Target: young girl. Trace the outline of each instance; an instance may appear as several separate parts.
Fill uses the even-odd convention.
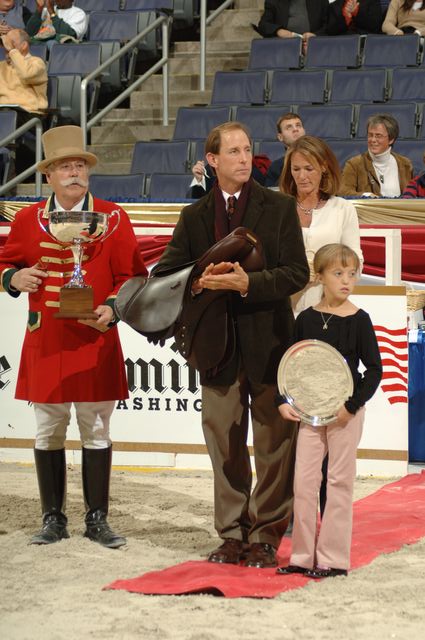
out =
[[[300,573],[312,578],[321,578],[347,574],[350,563],[352,520],[352,497],[356,468],[356,450],[361,437],[364,418],[364,404],[372,397],[378,386],[382,375],[382,365],[376,338],[369,315],[352,304],[349,299],[357,279],[360,265],[358,255],[350,248],[341,244],[328,244],[318,250],[314,259],[314,267],[318,280],[323,286],[323,297],[319,304],[300,313],[295,322],[295,342],[306,339],[316,339],[326,342],[338,350],[345,358],[353,375],[354,389],[353,394],[338,411],[337,420],[324,426],[314,427],[302,422],[300,424],[297,444],[294,489],[294,525],[292,537],[292,552],[289,566],[277,568],[277,572],[285,574]],[[317,497],[321,481],[322,460],[329,453],[326,509],[317,536]],[[283,396],[279,396],[279,411],[285,419],[299,421],[300,417]],[[358,370],[360,360],[366,368],[362,376]]]

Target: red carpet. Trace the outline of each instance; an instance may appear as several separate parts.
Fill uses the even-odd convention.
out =
[[[409,475],[396,482],[386,485],[374,493],[354,503],[354,518],[352,556],[352,570],[369,563],[380,554],[399,550],[403,545],[413,543],[425,536],[425,470],[421,474]],[[207,593],[233,598],[242,597],[271,598],[280,593],[303,586],[307,583],[308,579],[300,575],[286,576],[278,576],[273,569],[262,570],[228,565],[220,565],[199,561],[190,561],[163,570],[148,573],[138,577],[126,580],[118,580],[105,587],[105,589],[118,589],[145,594],[168,595]],[[284,538],[279,548],[279,562],[284,565],[288,562],[290,551],[290,538]]]

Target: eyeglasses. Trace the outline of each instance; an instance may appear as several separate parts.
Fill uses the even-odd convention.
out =
[[[367,136],[368,139],[375,139],[378,141],[380,141],[386,138],[388,138],[388,134],[374,134],[368,133]]]

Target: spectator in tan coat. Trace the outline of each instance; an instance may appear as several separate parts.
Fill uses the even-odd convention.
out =
[[[405,187],[413,176],[413,168],[412,163],[408,158],[392,152],[392,146],[399,135],[399,127],[396,119],[386,114],[376,114],[367,120],[367,138],[368,148],[365,153],[355,156],[347,161],[343,170],[341,187],[339,192],[340,196],[393,197],[400,196]]]
[[[21,29],[14,29],[2,36],[3,45],[6,51],[6,60],[0,63],[0,105],[17,105],[24,110],[24,114],[20,114],[21,123],[34,114],[39,115],[48,107],[47,94],[47,86],[48,82],[46,64],[41,58],[33,56],[29,53],[29,47],[30,39],[27,33]]]

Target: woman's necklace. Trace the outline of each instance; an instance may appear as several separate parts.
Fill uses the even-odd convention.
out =
[[[308,215],[312,215],[313,210],[317,208],[321,202],[321,199],[319,199],[316,204],[313,207],[309,208],[304,207],[297,199],[297,207],[298,205],[300,209]]]
[[[328,329],[328,325],[330,321],[335,314],[332,314],[325,320],[323,313],[320,310],[321,317],[323,322],[323,326],[322,328],[323,330],[327,330]]]

